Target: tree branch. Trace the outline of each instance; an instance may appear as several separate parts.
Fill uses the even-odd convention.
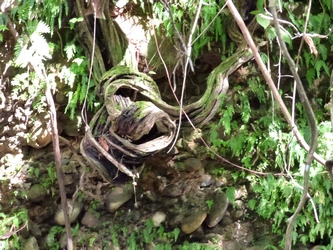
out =
[[[300,145],[308,152],[310,148],[292,120],[291,116],[280,95],[267,69],[260,56],[257,48],[247,28],[238,11],[232,1],[229,0],[227,3],[231,13],[234,17],[238,25],[242,32],[247,43],[251,49],[258,66],[264,77],[268,85],[272,92],[274,98],[278,104],[286,120],[291,128],[297,139]],[[321,164],[325,166],[325,161],[322,157],[315,153],[314,154],[314,159]]]
[[[286,237],[285,250],[290,250],[292,245],[292,233],[297,216],[303,207],[307,199],[307,195],[309,187],[309,172],[315,150],[317,146],[318,133],[316,121],[311,105],[308,99],[297,71],[295,64],[290,55],[282,37],[277,20],[277,15],[275,7],[275,1],[270,1],[270,7],[273,17],[275,27],[277,35],[281,48],[283,54],[288,64],[296,82],[297,86],[297,90],[300,100],[305,111],[307,115],[309,121],[311,132],[311,137],[310,148],[307,155],[305,162],[304,177],[304,184],[302,197],[300,201],[294,214],[290,217],[286,233]]]

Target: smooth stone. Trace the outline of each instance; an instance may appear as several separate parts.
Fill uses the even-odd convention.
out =
[[[83,225],[89,228],[94,228],[100,225],[100,223],[97,217],[92,213],[88,211],[87,211],[82,218],[81,222],[82,224]]]
[[[132,184],[125,184],[125,185],[117,187],[114,188],[110,193],[106,195],[105,203],[106,209],[109,212],[113,212],[115,211],[126,202],[132,198],[133,194],[133,189]]]
[[[75,202],[74,205],[72,200],[68,200],[70,201],[67,201],[68,207],[69,220],[71,224],[72,223],[75,222],[78,216],[81,212],[82,208],[82,204],[78,203],[80,202]],[[60,225],[65,225],[65,222],[64,213],[61,207],[57,212],[54,219],[57,224]]]
[[[36,203],[41,201],[46,197],[47,193],[47,189],[40,184],[33,184],[29,190],[28,189],[27,195],[27,199],[32,202]]]
[[[228,206],[228,199],[225,193],[223,192],[219,192],[214,199],[214,201],[209,212],[209,214],[207,218],[206,223],[208,227],[213,227],[217,225],[221,220],[224,216]]]
[[[184,219],[181,224],[181,230],[186,234],[190,234],[200,227],[200,226],[207,216],[207,213],[203,211],[197,211],[190,215],[184,218]]]
[[[200,185],[202,187],[209,187],[212,183],[212,177],[210,175],[206,174],[202,175],[202,181]]]
[[[37,241],[35,237],[32,237],[28,238],[28,239],[25,244],[23,250],[39,250],[38,242]]]
[[[165,221],[166,217],[166,214],[162,212],[158,211],[153,215],[152,220],[155,227],[159,227],[161,223]]]

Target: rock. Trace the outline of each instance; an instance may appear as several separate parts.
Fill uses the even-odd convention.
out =
[[[223,241],[222,248],[223,246],[223,250],[245,250],[246,248],[247,247],[242,244],[236,241]]]
[[[63,174],[64,184],[66,186],[68,186],[74,183],[74,180],[73,175],[69,174],[65,174],[64,176]]]
[[[32,202],[36,202],[35,203],[42,201],[46,196],[47,194],[47,189],[40,184],[33,184],[29,190],[28,189],[27,195],[27,199]]]
[[[155,227],[159,227],[161,223],[165,221],[166,217],[166,214],[162,212],[158,211],[153,215],[152,220]]]
[[[183,191],[183,187],[182,189],[180,185],[171,184],[167,186],[166,186],[164,190],[163,191],[163,195],[170,197],[177,197],[181,195]]]
[[[72,200],[68,201],[67,200],[68,207],[68,211],[70,223],[71,223],[75,222],[82,209],[82,205],[78,202],[75,202],[74,205]],[[54,219],[57,224],[60,225],[65,225],[64,213],[61,207],[57,212]]]
[[[37,241],[35,237],[32,237],[28,238],[28,239],[25,244],[23,250],[39,250],[39,247]]]
[[[64,114],[61,118],[61,124],[63,125],[63,129],[66,135],[67,134],[69,136],[82,136],[84,129],[83,123],[80,111],[76,111],[74,115],[74,117],[72,120],[69,116],[69,114]]]
[[[234,239],[238,242],[242,243],[246,245],[250,245],[252,241],[253,243],[254,237],[254,230],[253,225],[249,222],[245,222],[237,223],[237,222],[233,224],[235,225],[234,232]]]
[[[168,220],[168,224],[172,227],[174,228],[179,227],[179,226],[183,220],[184,218],[185,217],[181,214],[179,214],[177,215],[171,219]]]
[[[106,209],[109,212],[113,212],[115,211],[126,202],[132,198],[133,194],[133,189],[132,184],[125,184],[125,185],[113,188],[115,189],[110,192],[110,193],[106,195],[105,203]]]
[[[210,175],[206,174],[202,175],[202,181],[200,185],[202,187],[209,187],[212,183],[212,177]]]
[[[54,215],[54,206],[52,205],[47,205],[43,203],[43,206],[39,205],[35,205],[30,207],[29,210],[29,218],[33,221],[38,224],[43,222],[45,221],[49,221]],[[45,201],[47,202],[46,198]]]
[[[207,216],[207,213],[199,210],[188,216],[184,218],[184,219],[181,224],[181,230],[186,234],[190,234],[200,227],[200,226]]]
[[[32,147],[36,148],[40,148],[45,146],[52,142],[52,138],[50,126],[50,115],[46,112],[42,112],[44,113],[39,113],[36,117],[36,118],[32,124],[32,127],[29,129],[28,134],[28,139],[27,144]]]
[[[230,217],[230,216],[225,215],[222,220],[220,224],[222,226],[226,226],[232,223],[233,222],[231,218]]]
[[[149,191],[147,191],[144,193],[147,198],[148,199],[153,202],[156,202],[158,197],[157,196],[155,192],[153,191],[147,190]]]
[[[228,206],[228,199],[225,193],[223,192],[219,192],[214,199],[214,201],[210,210],[207,218],[206,223],[208,227],[213,227],[217,225],[221,220],[225,214],[226,211]]]
[[[163,200],[163,202],[164,206],[169,207],[173,206],[174,205],[178,202],[178,198],[169,198],[165,197]]]
[[[99,226],[100,224],[100,223],[97,217],[92,213],[88,211],[86,211],[81,221],[82,225],[83,225],[89,228],[95,228]]]
[[[28,230],[31,235],[37,237],[41,237],[42,235],[41,229],[40,229],[39,225],[30,220],[28,222]]]
[[[247,189],[245,185],[240,185],[242,186],[238,186],[236,189],[235,194],[235,200],[242,199],[247,199],[248,195]]]
[[[234,209],[231,213],[232,220],[235,221],[239,220],[243,215],[244,217],[244,215],[246,211],[244,202],[241,200],[236,200],[234,205]]]
[[[184,161],[185,166],[185,170],[189,172],[193,172],[201,170],[203,166],[202,165],[201,160],[197,158],[189,158]]]

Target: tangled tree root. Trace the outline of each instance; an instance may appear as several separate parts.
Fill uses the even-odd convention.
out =
[[[154,98],[161,98],[157,87],[154,82],[147,83],[143,78],[139,78],[134,75],[124,75],[120,76],[118,71],[112,70],[103,77],[101,88],[104,93],[104,101],[105,105],[96,113],[89,125],[89,129],[81,144],[81,151],[84,156],[91,164],[97,168],[102,176],[110,182],[123,181],[129,177],[136,178],[141,171],[140,167],[149,156],[163,149],[169,145],[174,137],[176,126],[168,114],[153,104],[151,99],[147,96],[141,95],[135,95],[138,90],[135,86],[138,85],[137,81],[146,86],[151,86],[150,96]],[[141,101],[139,98],[146,99]]]

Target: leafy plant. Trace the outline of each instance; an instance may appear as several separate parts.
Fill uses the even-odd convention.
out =
[[[15,232],[11,234],[13,231],[22,229],[26,224],[28,219],[28,212],[26,209],[22,209],[18,211],[10,214],[0,213],[0,235],[3,236],[8,235],[0,240],[0,245],[1,249],[9,249],[10,244],[16,249],[20,249],[21,245],[18,237]]]
[[[209,211],[214,203],[214,200],[209,200],[205,201],[205,202],[208,208]]]

